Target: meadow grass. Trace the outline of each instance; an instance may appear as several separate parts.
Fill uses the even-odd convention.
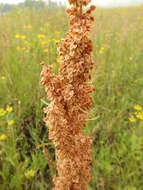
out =
[[[63,9],[34,11],[30,9],[16,9],[11,12],[0,16],[0,190],[43,190],[52,189],[52,178],[56,173],[54,148],[52,144],[48,139],[48,128],[43,121],[44,116],[43,109],[48,103],[45,99],[45,94],[43,88],[40,83],[40,74],[41,70],[40,63],[53,64],[55,73],[58,73],[58,66],[60,63],[57,51],[57,47],[60,39],[64,37],[68,28],[68,24],[66,15]],[[95,64],[92,75],[92,79],[97,92],[93,96],[94,103],[90,112],[90,117],[87,121],[86,127],[84,131],[93,137],[93,162],[91,167],[92,173],[92,179],[91,184],[86,188],[94,190],[143,190],[143,85],[143,7],[135,8],[103,9],[97,9],[95,15],[95,25],[92,31],[92,37],[94,50],[93,57]]]

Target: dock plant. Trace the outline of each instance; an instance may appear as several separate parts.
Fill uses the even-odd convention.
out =
[[[93,67],[93,63],[91,55],[92,51],[92,42],[90,38],[90,30],[94,20],[93,16],[90,15],[95,9],[94,5],[87,6],[92,0],[69,0],[70,7],[66,11],[69,17],[69,30],[66,35],[65,39],[61,40],[58,50],[60,61],[58,74],[54,74],[52,65],[47,66],[43,64],[42,65],[41,81],[45,88],[47,98],[50,102],[49,106],[44,109],[46,116],[45,121],[49,128],[49,139],[52,140],[55,146],[56,152],[57,176],[55,176],[53,180],[55,185],[53,190],[87,190],[86,185],[90,182],[91,178],[90,167],[92,159],[92,140],[90,136],[83,134],[83,128],[84,128],[89,114],[89,110],[92,104],[92,97],[93,87],[91,81],[91,71]]]

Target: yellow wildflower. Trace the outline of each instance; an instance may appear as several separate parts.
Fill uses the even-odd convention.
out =
[[[15,37],[16,39],[20,39],[20,35],[18,34],[16,34]]]
[[[45,34],[38,34],[38,38],[41,39],[45,39],[46,38]]]
[[[136,116],[138,119],[143,120],[143,112],[139,112]]]
[[[26,39],[26,36],[25,35],[21,35],[21,39],[24,40]]]
[[[10,113],[14,110],[13,109],[11,106],[8,106],[6,109],[7,112]]]
[[[57,58],[57,63],[60,63],[60,58]]]
[[[54,40],[56,41],[54,42],[58,44],[60,41],[61,40]]]
[[[2,108],[0,108],[0,116],[4,116],[6,113],[6,111]]]
[[[0,136],[0,141],[5,141],[7,138],[8,137],[4,134],[3,134],[1,135]]]
[[[132,123],[136,122],[136,120],[134,116],[131,116],[129,119],[130,122]]]
[[[142,110],[142,107],[139,105],[135,105],[134,108],[135,110],[140,111]]]
[[[41,41],[41,45],[44,45],[42,46],[47,45],[47,41]]]
[[[12,126],[14,124],[14,120],[9,120],[8,122],[8,126]]]
[[[5,76],[1,76],[1,79],[4,80],[7,78]]]
[[[54,38],[53,39],[52,38],[53,42],[58,43],[61,41],[59,40],[58,40]]]
[[[103,54],[104,51],[104,47],[101,47],[99,51],[100,54]]]
[[[43,53],[48,53],[48,48],[47,48],[43,50],[45,52]]]
[[[35,176],[36,172],[32,169],[30,170],[25,172],[25,174],[24,174],[27,179],[29,179]]]

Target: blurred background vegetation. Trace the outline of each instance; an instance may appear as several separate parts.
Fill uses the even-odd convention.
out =
[[[62,2],[62,1],[58,3],[56,2],[51,1],[53,0],[49,0],[45,3],[44,1],[40,0],[37,1],[33,0],[25,0],[24,2],[14,5],[15,4],[1,3],[0,4],[0,11],[1,13],[5,13],[10,11],[16,8],[24,9],[25,8],[29,8],[38,10],[42,9],[46,7],[51,8],[55,8],[65,6],[65,2]]]
[[[11,5],[1,4],[0,7],[0,190],[51,190],[53,185],[52,178],[56,173],[55,162],[55,151],[52,143],[48,139],[48,128],[43,121],[44,116],[43,112],[43,108],[48,105],[43,88],[40,83],[40,74],[41,70],[40,63],[53,64],[55,73],[57,73],[60,62],[57,49],[61,38],[64,38],[68,29],[68,20],[65,11],[64,5],[53,3],[51,0],[47,5],[41,1],[36,2],[28,0],[18,5]],[[93,139],[93,160],[91,168],[92,174],[92,179],[91,183],[87,188],[91,190],[143,190],[143,85],[143,6],[136,7],[109,9],[97,9],[95,13],[95,24],[92,30],[91,36],[93,43],[94,51],[92,56],[95,64],[92,74],[92,79],[97,92],[93,96],[94,103],[90,112],[90,117],[87,121],[84,132],[91,135]]]

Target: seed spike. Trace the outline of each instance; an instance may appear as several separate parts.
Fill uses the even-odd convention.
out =
[[[92,97],[93,87],[91,82],[89,82],[91,78],[91,70],[93,67],[93,62],[91,57],[92,49],[92,43],[90,37],[90,28],[93,22],[90,14],[94,9],[93,5],[89,8],[88,13],[83,13],[83,7],[89,4],[91,0],[68,0],[72,7],[67,9],[70,23],[68,32],[66,35],[65,39],[61,40],[58,50],[60,58],[60,62],[58,75],[55,75],[51,66],[46,66],[42,64],[43,70],[41,74],[42,82],[45,88],[47,95],[47,99],[51,101],[51,102],[45,110],[46,116],[45,121],[49,128],[49,139],[53,141],[56,149],[56,158],[58,175],[53,179],[55,185],[54,190],[87,190],[86,185],[91,179],[90,167],[92,159],[91,148],[92,142],[91,137],[84,135],[82,131],[89,116],[89,110],[92,104]]]

